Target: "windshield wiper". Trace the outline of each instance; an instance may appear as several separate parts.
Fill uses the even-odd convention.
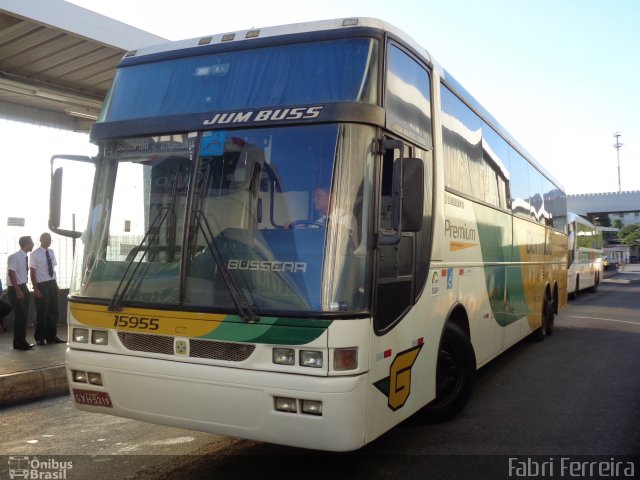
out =
[[[255,304],[251,304],[244,293],[240,288],[226,266],[223,258],[215,241],[215,239],[207,219],[203,211],[198,209],[194,212],[197,217],[198,224],[207,244],[209,250],[212,255],[226,285],[240,318],[247,323],[256,323],[260,321],[258,313],[258,308]]]
[[[172,206],[161,206],[152,223],[146,232],[140,244],[131,251],[135,253],[131,257],[123,275],[110,302],[108,309],[110,311],[121,311],[123,299],[128,291],[139,267],[159,234],[160,228],[165,221],[172,210]],[[128,275],[131,267],[135,263],[137,264],[130,275]],[[142,254],[136,263],[135,260],[141,250]],[[148,243],[145,245],[145,240]]]

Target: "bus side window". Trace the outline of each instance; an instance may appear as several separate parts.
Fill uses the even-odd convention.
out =
[[[384,153],[382,168],[381,193],[380,214],[380,229],[390,230],[393,228],[392,221],[393,204],[392,191],[393,170],[394,150],[389,150]]]

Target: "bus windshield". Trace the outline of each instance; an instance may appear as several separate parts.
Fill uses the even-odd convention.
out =
[[[304,44],[286,45],[191,56],[123,66],[119,68],[99,121],[116,121],[174,115],[193,114],[216,111],[299,105],[318,103],[354,101],[375,104],[377,100],[377,43],[374,39],[353,38]]]
[[[365,281],[368,264],[370,191],[372,162],[366,160],[375,130],[363,125],[321,125],[206,132],[115,140],[106,144],[93,210],[85,240],[84,272],[70,293],[112,302],[116,299],[129,305],[178,305],[230,313],[240,310],[238,304],[244,302],[253,311],[263,313],[362,312],[368,308],[369,287]]]

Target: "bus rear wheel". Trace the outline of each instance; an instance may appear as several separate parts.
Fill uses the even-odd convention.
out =
[[[418,420],[427,423],[443,421],[451,419],[464,407],[471,395],[476,374],[476,362],[474,349],[467,334],[459,327],[452,323],[447,323],[439,348],[436,375],[436,398],[417,413]]]
[[[554,326],[554,311],[553,300],[547,295],[546,295],[542,305],[542,313],[541,326],[533,334],[533,339],[536,341],[541,341],[545,339],[545,337],[549,336],[553,334]]]

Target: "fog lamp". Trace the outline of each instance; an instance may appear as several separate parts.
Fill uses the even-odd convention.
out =
[[[75,371],[74,369],[72,373],[73,377],[73,381],[79,383],[87,383],[87,376],[86,372],[82,371]]]
[[[322,402],[313,400],[301,400],[301,409],[303,413],[314,415],[322,415]]]
[[[103,385],[102,378],[100,373],[96,373],[90,372],[88,374],[88,382],[91,384],[101,386]]]
[[[275,409],[279,411],[291,413],[297,413],[297,404],[296,399],[283,397],[275,397]]]

